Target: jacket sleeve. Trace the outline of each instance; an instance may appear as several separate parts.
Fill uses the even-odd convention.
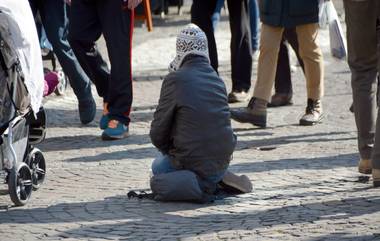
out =
[[[172,144],[171,139],[171,131],[173,124],[175,115],[176,107],[175,85],[175,81],[171,78],[167,76],[164,80],[161,88],[160,99],[151,124],[150,137],[153,144],[155,146],[164,154],[167,154]]]

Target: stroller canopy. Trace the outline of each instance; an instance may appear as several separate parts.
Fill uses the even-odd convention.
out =
[[[5,41],[9,42],[11,46],[15,48],[15,52],[20,62],[25,84],[29,93],[31,100],[31,106],[34,113],[38,112],[41,105],[44,86],[44,81],[43,68],[40,48],[35,24],[28,0],[0,0],[0,34]]]

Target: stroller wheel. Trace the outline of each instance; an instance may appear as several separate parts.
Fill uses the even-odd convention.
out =
[[[54,92],[56,93],[54,94],[61,96],[59,95],[64,95],[65,92],[67,88],[68,84],[68,79],[66,75],[65,74],[62,69],[60,69],[56,71],[58,75],[59,79],[59,82]]]
[[[38,190],[44,181],[46,172],[46,164],[45,159],[42,152],[37,148],[33,148],[29,154],[27,158],[27,163],[31,171],[32,177],[32,184],[33,190]]]
[[[8,187],[10,196],[13,203],[17,206],[21,206],[25,205],[28,201],[31,195],[32,191],[32,176],[31,172],[29,168],[25,163],[21,162],[17,164],[16,164],[14,168],[11,170],[8,182]]]

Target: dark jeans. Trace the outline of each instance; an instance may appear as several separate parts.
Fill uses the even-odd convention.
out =
[[[215,31],[220,20],[221,12],[221,11],[224,6],[224,4],[225,0],[217,0],[216,5],[214,11],[214,12],[211,17],[212,24],[213,26],[213,30]]]
[[[287,43],[289,43],[292,48],[295,52],[298,60],[303,70],[304,70],[304,65],[302,60],[299,54],[298,47],[298,43],[297,34],[295,28],[291,28],[289,29],[285,29],[284,32],[282,41],[281,41],[277,65],[275,83],[275,93],[292,95],[293,93],[291,78],[291,72],[290,65],[289,52]]]
[[[40,13],[42,24],[45,30],[47,37],[53,48],[53,50],[57,57],[61,65],[63,70],[68,77],[73,90],[79,101],[85,101],[92,98],[91,87],[91,82],[83,70],[74,54],[74,53],[67,40],[68,32],[68,23],[69,25],[67,14],[68,8],[63,0],[29,0],[34,15]]]
[[[129,115],[132,102],[131,50],[131,43],[133,28],[133,11],[127,10],[122,10],[122,1],[116,0],[77,0],[72,1],[70,18],[69,35],[70,43],[80,63],[87,74],[95,84],[99,95],[108,103],[109,113],[110,118],[120,121],[126,125],[130,122]],[[107,47],[111,68],[111,72],[108,68],[106,63],[103,59],[96,47],[95,41],[99,39],[102,33]]]
[[[252,56],[251,41],[248,0],[227,0],[229,15],[231,34],[231,55],[232,87],[234,91],[248,91],[251,86]],[[217,0],[194,0],[191,9],[191,22],[197,25],[205,32],[208,39],[208,44],[211,63],[212,66],[217,72],[218,68],[218,60],[217,51],[213,28],[211,17],[215,9]]]
[[[259,16],[259,8],[257,0],[250,0],[249,3],[250,18],[251,38],[252,51],[257,51],[259,48],[259,25],[260,21]]]
[[[252,51],[257,51],[259,46],[259,10],[257,0],[250,0],[249,3],[250,26],[251,32],[251,39]],[[216,30],[217,25],[220,20],[221,13],[221,9],[223,8],[225,0],[217,0],[216,6],[214,12],[211,17],[214,31]]]
[[[377,44],[376,22],[380,15],[380,2],[376,0],[359,1],[345,0],[344,4],[346,16],[347,32],[348,61],[352,75],[351,80],[353,95],[353,100],[355,119],[358,132],[358,144],[360,155],[362,159],[372,159],[373,168],[380,169],[380,114],[378,106],[378,89],[377,76],[379,75],[380,65],[379,59],[380,53]]]

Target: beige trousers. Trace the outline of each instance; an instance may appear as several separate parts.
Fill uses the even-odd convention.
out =
[[[323,58],[321,50],[317,44],[318,24],[306,24],[295,27],[296,29],[299,45],[299,54],[304,62],[307,92],[307,97],[314,100],[320,99],[323,95],[323,87],[324,71]],[[269,103],[274,83],[278,58],[278,54],[284,28],[280,27],[275,27],[263,24],[261,29],[260,52],[258,63],[257,82],[256,80],[253,96],[265,100]]]

